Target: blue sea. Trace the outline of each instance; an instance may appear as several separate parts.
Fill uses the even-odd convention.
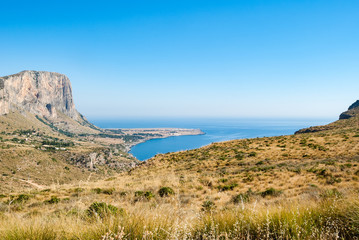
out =
[[[198,148],[212,143],[236,139],[277,136],[292,134],[299,129],[312,126],[327,124],[333,121],[333,119],[244,119],[137,119],[107,120],[91,119],[89,120],[97,126],[103,128],[185,128],[200,129],[206,134],[193,136],[181,136],[150,140],[139,144],[133,147],[130,152],[132,154],[141,161],[146,160],[160,153],[165,153]]]

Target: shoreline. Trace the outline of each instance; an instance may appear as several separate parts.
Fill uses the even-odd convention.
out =
[[[124,145],[126,152],[130,154],[131,148],[138,144],[143,143],[150,140],[156,139],[160,139],[172,137],[183,136],[188,136],[203,135],[207,134],[200,129],[175,128],[118,128],[116,130],[120,130],[127,135],[131,136],[135,136],[139,135],[143,137],[144,138],[141,138],[136,141],[131,141],[124,143]],[[114,128],[110,129],[107,130],[115,130]]]

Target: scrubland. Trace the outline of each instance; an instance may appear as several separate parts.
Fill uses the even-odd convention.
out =
[[[356,120],[350,120],[336,128],[320,132],[274,137],[238,140],[212,144],[199,149],[158,155],[131,170],[106,179],[95,181],[81,181],[75,184],[54,184],[17,192],[5,192],[1,195],[0,206],[0,239],[7,239],[357,239],[359,235],[359,187],[358,183],[359,171],[359,130]]]

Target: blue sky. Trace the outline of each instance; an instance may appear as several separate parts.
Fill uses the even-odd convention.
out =
[[[209,0],[153,1],[64,1],[2,1],[0,19],[0,75],[12,74],[26,69],[53,71],[66,74],[72,82],[75,103],[79,111],[90,118],[165,117],[243,117],[334,118],[359,97],[359,0],[281,0],[213,1]]]

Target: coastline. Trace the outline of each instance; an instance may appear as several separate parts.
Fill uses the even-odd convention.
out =
[[[130,140],[130,141],[124,143],[125,150],[128,154],[130,152],[132,147],[141,143],[143,143],[150,140],[166,138],[180,136],[187,136],[202,135],[207,134],[200,129],[175,128],[120,128],[116,130],[120,130],[125,134],[131,136],[142,136],[142,138],[140,138],[135,141]]]

